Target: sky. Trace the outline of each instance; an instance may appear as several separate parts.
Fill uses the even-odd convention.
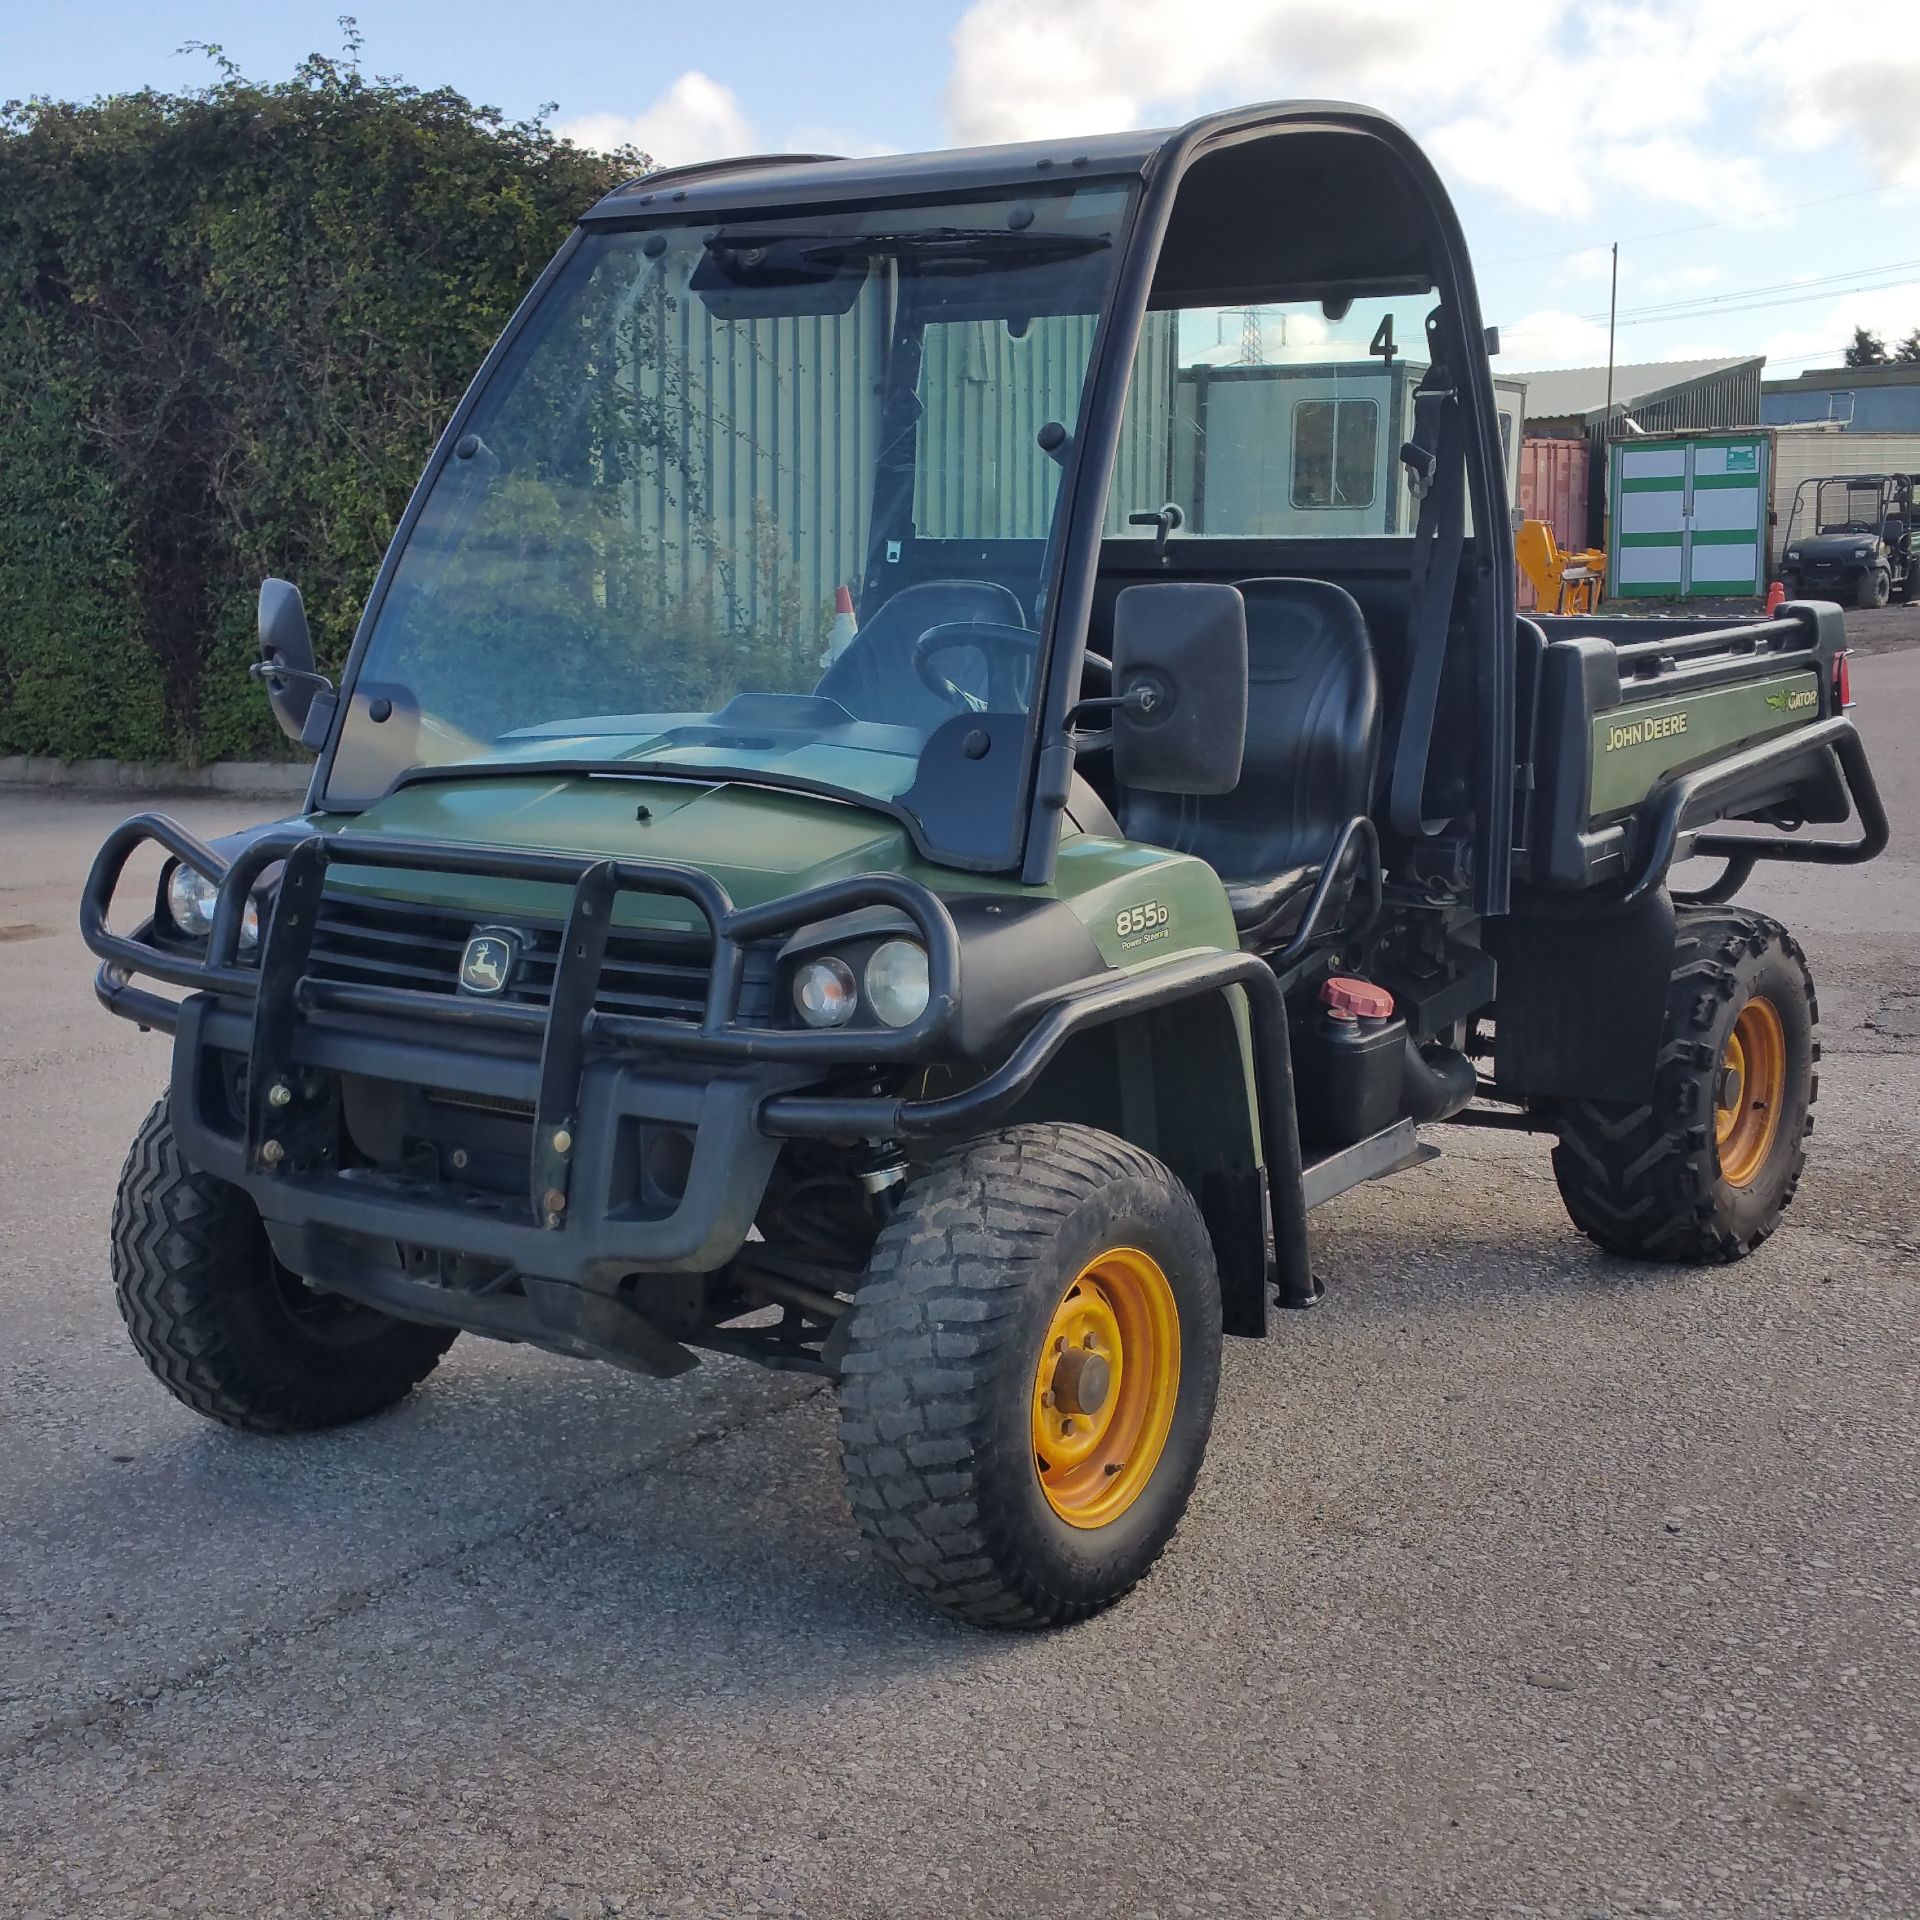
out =
[[[1804,0],[902,0],[712,0],[669,8],[636,0],[359,0],[365,67],[425,86],[449,85],[518,119],[551,106],[557,128],[593,145],[634,141],[666,163],[767,149],[864,153],[1170,124],[1212,108],[1277,97],[1341,98],[1383,107],[1407,123],[1433,153],[1466,224],[1487,318],[1502,328],[1501,372],[1605,363],[1610,243],[1620,242],[1618,363],[1765,352],[1772,373],[1837,362],[1857,323],[1895,340],[1920,327],[1920,56],[1909,0],[1850,0],[1842,30]],[[216,42],[251,78],[282,78],[307,51],[340,49],[339,5],[292,0],[0,0],[0,98],[82,98],[144,87],[184,91],[212,77],[205,56],[180,52],[185,41]]]

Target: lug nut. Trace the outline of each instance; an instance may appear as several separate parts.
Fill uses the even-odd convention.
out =
[[[292,1099],[291,1089],[285,1083],[277,1083],[270,1087],[267,1098],[270,1105],[275,1108],[283,1108],[289,1105]]]
[[[263,1144],[260,1151],[261,1162],[269,1166],[277,1165],[284,1159],[285,1149],[277,1139],[268,1139]]]

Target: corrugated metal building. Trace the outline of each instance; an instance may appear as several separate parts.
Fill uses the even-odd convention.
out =
[[[1796,376],[1764,380],[1762,387],[1762,420],[1767,425],[1784,426],[1819,423],[1852,433],[1920,435],[1920,362],[1880,366],[1813,369]]]
[[[643,375],[640,398],[660,415],[664,439],[678,451],[634,479],[633,519],[660,558],[654,591],[667,600],[724,594],[740,618],[763,620],[769,594],[813,619],[830,613],[836,586],[860,581],[880,428],[883,350],[880,303],[866,302],[847,314],[744,320],[715,318],[700,301],[662,302],[656,324],[676,332],[671,361],[681,372],[669,394]],[[952,323],[928,328],[920,389],[928,405],[919,430],[913,508],[915,527],[928,538],[1042,539],[1060,471],[1035,438],[1047,420],[1075,420],[1096,321],[1091,315],[1037,316],[1018,337],[997,321]],[[1170,461],[1166,443],[1178,316],[1151,315],[1118,464],[1111,530],[1124,531],[1125,505],[1167,499]]]
[[[1760,424],[1763,355],[1730,358],[1618,365],[1612,369],[1612,411],[1610,428],[1607,402],[1609,374],[1606,366],[1529,372],[1526,429],[1530,437],[1603,439],[1628,437],[1635,427],[1646,433],[1737,428]]]

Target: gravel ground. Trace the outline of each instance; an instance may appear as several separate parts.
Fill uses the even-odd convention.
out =
[[[117,804],[0,794],[0,1517],[0,1911],[8,1915],[875,1915],[924,1914],[1895,1915],[1920,1913],[1920,1205],[1912,1191],[1920,1115],[1920,655],[1871,635],[1855,687],[1901,838],[1874,869],[1765,876],[1750,894],[1802,933],[1821,986],[1827,1050],[1813,1166],[1787,1226],[1746,1264],[1710,1274],[1608,1261],[1567,1228],[1538,1140],[1447,1131],[1444,1159],[1315,1216],[1326,1304],[1228,1352],[1220,1423],[1192,1513],[1163,1568],[1120,1609],[1053,1638],[984,1636],[927,1615],[861,1555],[837,1487],[830,1398],[806,1384],[719,1362],[667,1386],[468,1339],[402,1409],[350,1432],[289,1441],[247,1439],[195,1420],[146,1377],[120,1331],[105,1281],[104,1228],[119,1157],[164,1073],[164,1049],[94,1010],[72,914],[76,885]],[[191,801],[177,811],[204,832],[246,818],[244,803]]]

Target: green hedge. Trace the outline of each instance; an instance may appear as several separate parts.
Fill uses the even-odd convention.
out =
[[[312,57],[283,84],[249,82],[218,54],[220,82],[186,96],[141,92],[79,106],[38,100],[0,107],[0,752],[207,761],[271,753],[280,739],[247,667],[258,580],[275,572],[300,583],[324,666],[338,668],[390,533],[435,436],[507,315],[582,208],[640,164],[637,154],[596,155],[457,96],[361,76],[351,24],[346,58]]]

